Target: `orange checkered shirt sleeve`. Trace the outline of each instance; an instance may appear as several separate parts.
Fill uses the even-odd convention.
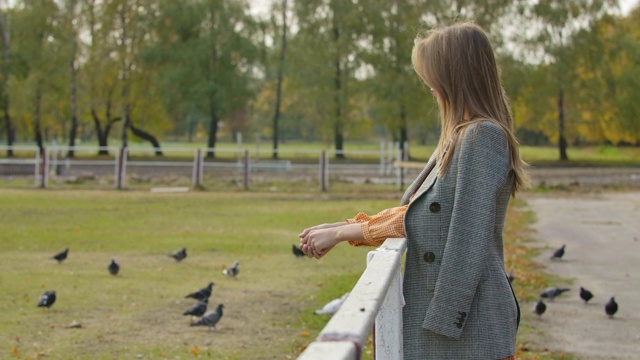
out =
[[[364,240],[360,241],[348,241],[351,246],[379,246],[388,238],[400,238],[405,237],[404,230],[404,215],[408,205],[386,209],[373,216],[370,216],[361,212],[356,215],[353,219],[347,219],[346,223],[360,223]]]

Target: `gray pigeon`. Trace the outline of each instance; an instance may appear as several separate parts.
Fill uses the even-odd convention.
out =
[[[547,298],[551,301],[553,301],[555,297],[556,297],[562,294],[562,293],[571,290],[568,288],[564,288],[550,287],[546,289],[539,296],[543,298]]]
[[[332,315],[336,313],[349,295],[349,292],[346,292],[342,297],[338,298],[332,300],[326,304],[320,309],[314,311],[314,314],[323,314]]]
[[[546,304],[541,300],[543,299],[539,299],[536,303],[534,307],[534,312],[539,318],[546,310]]]
[[[206,299],[200,301],[196,304],[191,307],[186,311],[182,315],[199,316],[197,317],[202,316],[206,312],[208,304],[208,298],[204,298]]]
[[[299,247],[294,244],[292,246],[292,250],[293,254],[297,257],[305,257],[306,255]]]
[[[561,260],[561,259],[565,253],[565,249],[566,245],[564,243],[562,246],[554,251],[551,257],[551,260]]]
[[[613,315],[617,312],[618,308],[618,305],[615,300],[614,297],[611,297],[609,301],[605,304],[605,311],[609,318],[613,318]]]
[[[239,261],[235,261],[234,265],[222,271],[223,274],[235,278],[239,272]]]
[[[56,300],[56,291],[45,291],[41,296],[41,297],[37,305],[37,307],[47,307],[48,310],[55,302]]]
[[[212,287],[214,286],[214,282],[210,282],[207,286],[197,291],[187,295],[185,298],[193,298],[197,300],[201,300],[208,299],[210,296],[212,292]]]
[[[68,256],[69,248],[65,248],[64,250],[58,253],[51,257],[53,259],[57,260],[59,264],[60,263],[63,262]]]
[[[116,276],[118,273],[120,269],[120,265],[114,260],[116,259],[112,259],[111,262],[108,267],[108,270],[110,274]]]
[[[185,259],[187,256],[186,248],[183,247],[183,248],[169,255],[169,257],[175,258],[174,259],[178,262],[179,262]]]
[[[594,296],[590,291],[582,287],[580,287],[580,290],[579,295],[582,300],[584,300],[585,304],[587,304],[589,300],[593,298]]]
[[[197,321],[191,324],[190,326],[206,326],[210,329],[212,328],[216,329],[215,326],[221,318],[223,314],[223,310],[224,304],[219,304],[214,312],[212,311],[205,314]]]

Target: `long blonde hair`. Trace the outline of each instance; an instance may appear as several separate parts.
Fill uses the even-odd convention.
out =
[[[437,95],[442,125],[437,155],[442,158],[438,170],[438,174],[443,174],[451,160],[457,140],[469,125],[481,121],[490,121],[500,126],[506,134],[510,155],[510,167],[514,174],[513,193],[530,185],[525,169],[527,165],[520,157],[517,139],[514,134],[512,114],[509,107],[508,98],[501,84],[500,73],[491,44],[487,35],[481,27],[472,22],[462,22],[452,25],[433,29],[417,37],[412,52],[412,64],[417,74]]]

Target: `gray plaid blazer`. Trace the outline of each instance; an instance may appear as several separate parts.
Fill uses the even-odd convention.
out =
[[[404,194],[402,204],[407,204],[413,195],[404,219],[405,232],[408,243],[407,248],[403,287],[406,304],[403,310],[404,359],[475,359],[490,360],[501,359],[515,354],[516,335],[520,312],[517,300],[505,273],[503,254],[503,225],[512,188],[513,175],[510,169],[507,138],[500,126],[486,120],[469,126],[458,141],[445,175],[437,176],[436,165],[439,161],[433,155],[421,173]]]

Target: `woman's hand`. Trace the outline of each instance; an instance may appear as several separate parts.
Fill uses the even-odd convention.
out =
[[[342,226],[348,224],[347,222],[338,222],[334,223],[327,223],[314,226],[303,230],[301,234],[298,235],[301,239],[305,237],[309,232],[313,230],[324,229]]]
[[[305,229],[300,235],[300,246],[303,252],[309,256],[319,259],[325,255],[339,243],[348,240],[361,240],[363,237],[359,223],[350,224],[345,222],[340,223],[324,224]]]
[[[335,230],[339,228],[337,225],[332,227],[320,227],[304,232],[305,236],[301,238],[300,242],[301,248],[307,255],[319,259],[328,253],[340,241],[337,237],[338,232]],[[343,223],[343,226],[347,223]]]

